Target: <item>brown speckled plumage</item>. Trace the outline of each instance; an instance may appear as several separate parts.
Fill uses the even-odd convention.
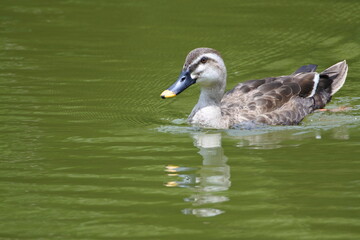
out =
[[[221,101],[221,110],[222,114],[229,117],[231,126],[238,124],[239,119],[272,125],[291,125],[298,124],[307,115],[311,113],[315,110],[324,107],[331,99],[334,83],[340,80],[344,81],[346,79],[339,79],[339,74],[346,75],[347,67],[346,62],[344,61],[331,67],[333,71],[326,70],[319,75],[319,82],[313,96],[309,97],[313,89],[314,85],[313,81],[315,72],[301,72],[286,76],[267,78],[259,80],[251,80],[239,84],[225,94]],[[333,73],[330,76],[329,72]],[[334,93],[338,90],[337,88]]]
[[[222,114],[229,116],[230,122],[230,126],[237,124],[239,119],[243,119],[243,121],[253,121],[257,123],[261,123],[273,125],[290,125],[299,123],[306,115],[314,111],[314,99],[304,97],[311,93],[313,83],[305,80],[309,78],[313,79],[315,73],[301,73],[296,75],[262,79],[260,80],[251,80],[237,85],[236,87],[225,94],[221,101],[221,106]],[[327,94],[328,99],[331,94]],[[320,101],[326,101],[324,98]]]

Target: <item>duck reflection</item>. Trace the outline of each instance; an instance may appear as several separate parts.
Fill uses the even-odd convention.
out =
[[[200,217],[210,217],[219,215],[226,212],[220,208],[220,203],[231,200],[227,196],[227,190],[231,187],[230,174],[230,168],[227,162],[228,158],[225,155],[222,146],[222,134],[236,141],[236,147],[244,149],[272,149],[296,146],[310,142],[314,138],[319,140],[331,138],[333,139],[346,140],[350,138],[348,130],[348,126],[332,126],[328,129],[324,128],[318,128],[312,126],[277,127],[271,127],[248,130],[229,130],[225,132],[209,133],[200,132],[192,133],[192,137],[194,140],[194,146],[198,148],[203,160],[201,167],[191,167],[172,165],[168,165],[166,168],[167,175],[173,180],[165,183],[166,187],[180,187],[192,189],[193,194],[183,199],[185,202],[191,204],[191,207],[182,210],[183,214],[199,216]]]
[[[199,153],[203,158],[202,166],[199,168],[194,168],[182,167],[170,165],[165,168],[169,177],[177,177],[178,181],[171,181],[164,184],[169,187],[190,187],[194,190],[194,194],[184,199],[184,201],[192,204],[193,208],[187,208],[182,211],[185,214],[195,215],[201,217],[209,217],[218,215],[224,213],[224,211],[216,208],[201,208],[201,206],[207,205],[211,205],[227,201],[230,199],[222,194],[223,193],[230,188],[231,183],[230,178],[230,167],[226,164],[227,160],[221,145],[221,133],[198,133],[193,135],[194,145],[200,150]]]

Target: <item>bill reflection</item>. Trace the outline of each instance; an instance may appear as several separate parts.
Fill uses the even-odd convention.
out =
[[[193,135],[194,141],[194,145],[200,150],[199,153],[203,159],[202,166],[198,168],[193,168],[170,165],[165,168],[169,177],[177,178],[176,181],[169,181],[164,185],[168,187],[190,187],[195,193],[183,200],[192,204],[191,208],[182,209],[183,214],[194,215],[200,217],[212,217],[224,213],[224,211],[214,207],[217,204],[224,202],[229,201],[229,197],[225,196],[224,192],[229,189],[231,184],[230,179],[230,167],[226,164],[227,160],[221,145],[221,133],[215,133],[211,134],[205,133],[200,133]]]

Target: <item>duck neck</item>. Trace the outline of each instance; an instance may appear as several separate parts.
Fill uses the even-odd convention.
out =
[[[219,87],[201,87],[201,90],[199,99],[197,104],[196,105],[198,108],[199,109],[210,106],[219,106],[220,108],[220,103],[222,98],[224,94],[224,90]]]
[[[221,100],[224,94],[225,88],[225,83],[224,86],[220,85],[216,86],[202,86],[200,96],[198,102],[195,106],[190,115],[188,120],[191,124],[201,126],[199,127],[216,128],[227,128],[226,124],[223,120],[221,112]]]

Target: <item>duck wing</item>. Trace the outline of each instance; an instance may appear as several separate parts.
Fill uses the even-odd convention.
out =
[[[256,123],[261,123],[273,125],[290,125],[297,124],[308,114],[312,112],[316,109],[324,107],[327,102],[330,101],[333,90],[332,85],[337,87],[345,81],[347,66],[344,60],[342,67],[334,65],[321,73],[315,73],[316,65],[310,65],[302,66],[291,75],[267,78],[247,81],[239,84],[225,94],[221,102],[222,116],[229,117],[230,126],[246,121],[252,121]],[[340,81],[339,76],[343,78],[342,83],[332,84]],[[340,69],[342,73],[335,74],[334,72],[339,72]]]
[[[294,74],[308,72],[315,72],[317,68],[318,65],[312,64],[308,64],[310,65],[306,65],[302,66],[293,73]]]

